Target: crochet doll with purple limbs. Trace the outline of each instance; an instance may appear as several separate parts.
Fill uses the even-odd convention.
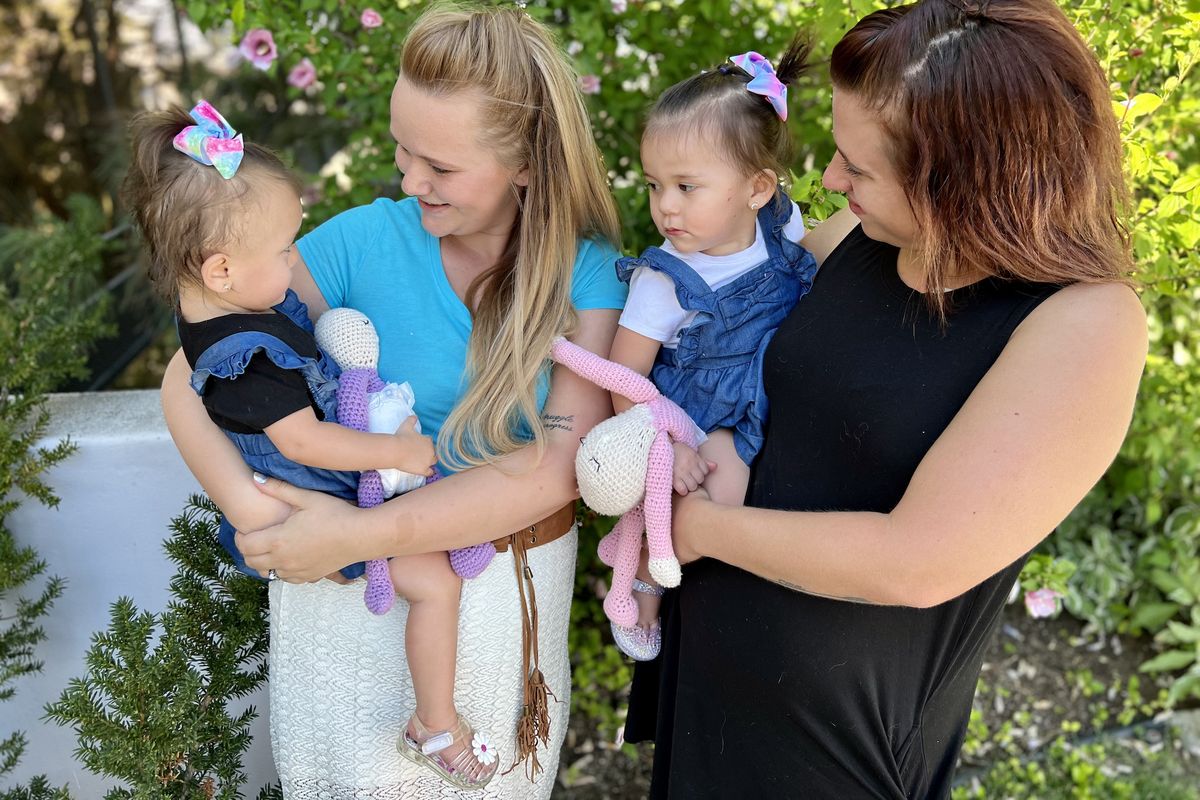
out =
[[[551,359],[606,390],[626,397],[637,404],[594,427],[583,439],[576,458],[576,476],[582,500],[597,513],[621,517],[613,529],[599,544],[599,557],[614,570],[612,585],[604,601],[605,613],[613,623],[627,628],[637,624],[638,610],[632,592],[640,554],[642,531],[646,533],[650,573],[661,586],[672,587],[680,585],[680,565],[674,554],[671,537],[671,502],[674,453],[672,439],[695,449],[702,434],[688,415],[676,404],[661,394],[651,381],[624,366],[602,358],[560,337],[552,346]]]
[[[315,337],[320,347],[333,358],[341,369],[337,394],[339,423],[357,430],[378,433],[393,433],[413,411],[413,395],[408,384],[385,383],[378,374],[379,338],[370,320],[360,312],[346,307],[328,310],[315,324]],[[358,506],[376,507],[389,497],[421,486],[437,477],[426,478],[396,469],[362,471],[358,488]],[[395,592],[385,559],[366,561],[367,584],[363,600],[373,614],[385,614],[394,604]],[[477,577],[489,564],[496,551],[491,542],[450,551],[450,562],[456,574],[465,579]]]

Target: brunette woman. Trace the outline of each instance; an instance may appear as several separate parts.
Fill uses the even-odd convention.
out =
[[[664,606],[663,658],[637,677],[626,737],[656,739],[653,797],[948,798],[986,643],[1028,552],[1055,528],[1106,470],[1125,436],[1147,347],[1145,316],[1127,278],[1132,266],[1121,214],[1124,195],[1119,137],[1105,76],[1091,51],[1052,0],[924,1],[866,16],[836,45],[831,62],[835,156],[825,172],[825,186],[848,195],[850,212],[813,231],[804,242],[823,262],[811,292],[779,329],[768,350],[763,378],[772,413],[744,507],[720,506],[695,493],[678,503],[674,535],[681,560],[704,558],[686,569],[675,602]]]

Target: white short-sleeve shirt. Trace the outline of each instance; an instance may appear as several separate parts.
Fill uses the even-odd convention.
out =
[[[694,321],[696,312],[683,309],[676,295],[674,281],[663,273],[644,266],[635,269],[629,282],[629,293],[619,324],[629,330],[660,342],[667,348],[678,347],[680,332]],[[666,240],[661,246],[662,250],[686,263],[715,291],[767,260],[768,254],[761,226],[756,224],[755,240],[751,246],[739,252],[722,256],[711,256],[700,252],[684,254],[679,252]],[[805,233],[802,216],[797,205],[793,201],[791,218],[782,231],[783,235],[793,242],[800,242]]]

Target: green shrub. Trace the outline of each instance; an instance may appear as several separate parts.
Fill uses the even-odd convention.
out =
[[[1091,39],[1112,79],[1122,127],[1134,199],[1131,227],[1142,297],[1149,316],[1151,348],[1130,433],[1117,460],[1101,482],[1045,546],[1078,565],[1066,603],[1067,610],[1101,630],[1154,634],[1166,652],[1142,666],[1145,671],[1186,670],[1173,686],[1172,699],[1200,695],[1200,506],[1195,476],[1200,468],[1200,257],[1200,165],[1197,161],[1200,98],[1194,78],[1200,55],[1200,15],[1197,3],[1180,0],[1111,3],[1091,0],[1071,5],[1078,25]]]
[[[245,776],[241,768],[242,755],[250,743],[249,726],[257,714],[252,706],[234,715],[228,705],[250,694],[267,678],[266,584],[239,573],[217,541],[217,509],[207,498],[193,497],[187,509],[171,523],[172,535],[164,547],[178,569],[171,582],[171,600],[163,613],[140,612],[127,597],[113,603],[109,629],[95,635],[86,657],[87,675],[73,680],[57,701],[47,706],[48,718],[76,731],[78,746],[74,755],[90,772],[118,779],[123,784],[106,793],[106,800],[125,798],[240,798]],[[259,800],[280,798],[277,785],[261,789]]]
[[[101,263],[103,217],[95,202],[76,196],[67,202],[72,217],[66,222],[41,217],[37,229],[0,229],[0,354],[0,466],[0,703],[14,696],[13,681],[42,669],[35,651],[48,636],[40,622],[66,587],[63,579],[45,576],[47,566],[32,545],[20,545],[6,523],[20,503],[16,491],[52,509],[60,502],[44,478],[46,471],[69,456],[76,448],[65,440],[49,448],[38,447],[49,422],[45,393],[83,373],[90,344],[104,333],[105,303],[88,303],[96,290]],[[26,786],[0,792],[2,800],[41,800],[66,796],[39,777]],[[27,741],[19,731],[0,740],[0,779],[12,772],[22,755]]]

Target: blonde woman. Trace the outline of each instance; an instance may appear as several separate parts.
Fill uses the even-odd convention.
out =
[[[187,383],[188,364],[177,354],[163,382],[163,402],[170,430],[190,468],[237,529],[236,545],[249,567],[277,580],[271,583],[271,730],[276,762],[287,797],[454,797],[457,789],[399,758],[396,746],[412,707],[412,686],[404,672],[403,613],[373,619],[361,602],[361,587],[342,585],[332,573],[352,562],[497,541],[498,555],[481,577],[464,583],[460,616],[456,701],[462,715],[492,734],[503,763],[480,797],[549,797],[571,692],[566,643],[575,554],[573,457],[581,436],[612,411],[604,392],[562,370],[544,371],[551,338],[564,333],[584,347],[607,356],[624,296],[613,267],[619,235],[617,215],[572,70],[547,30],[518,9],[436,10],[425,13],[408,35],[391,103],[391,131],[406,200],[382,199],[338,216],[299,241],[292,285],[314,315],[334,305],[354,307],[372,319],[381,336],[380,374],[386,381],[401,376],[414,386],[422,429],[435,436],[447,478],[369,511],[271,481],[259,488],[227,439],[213,426]]]

